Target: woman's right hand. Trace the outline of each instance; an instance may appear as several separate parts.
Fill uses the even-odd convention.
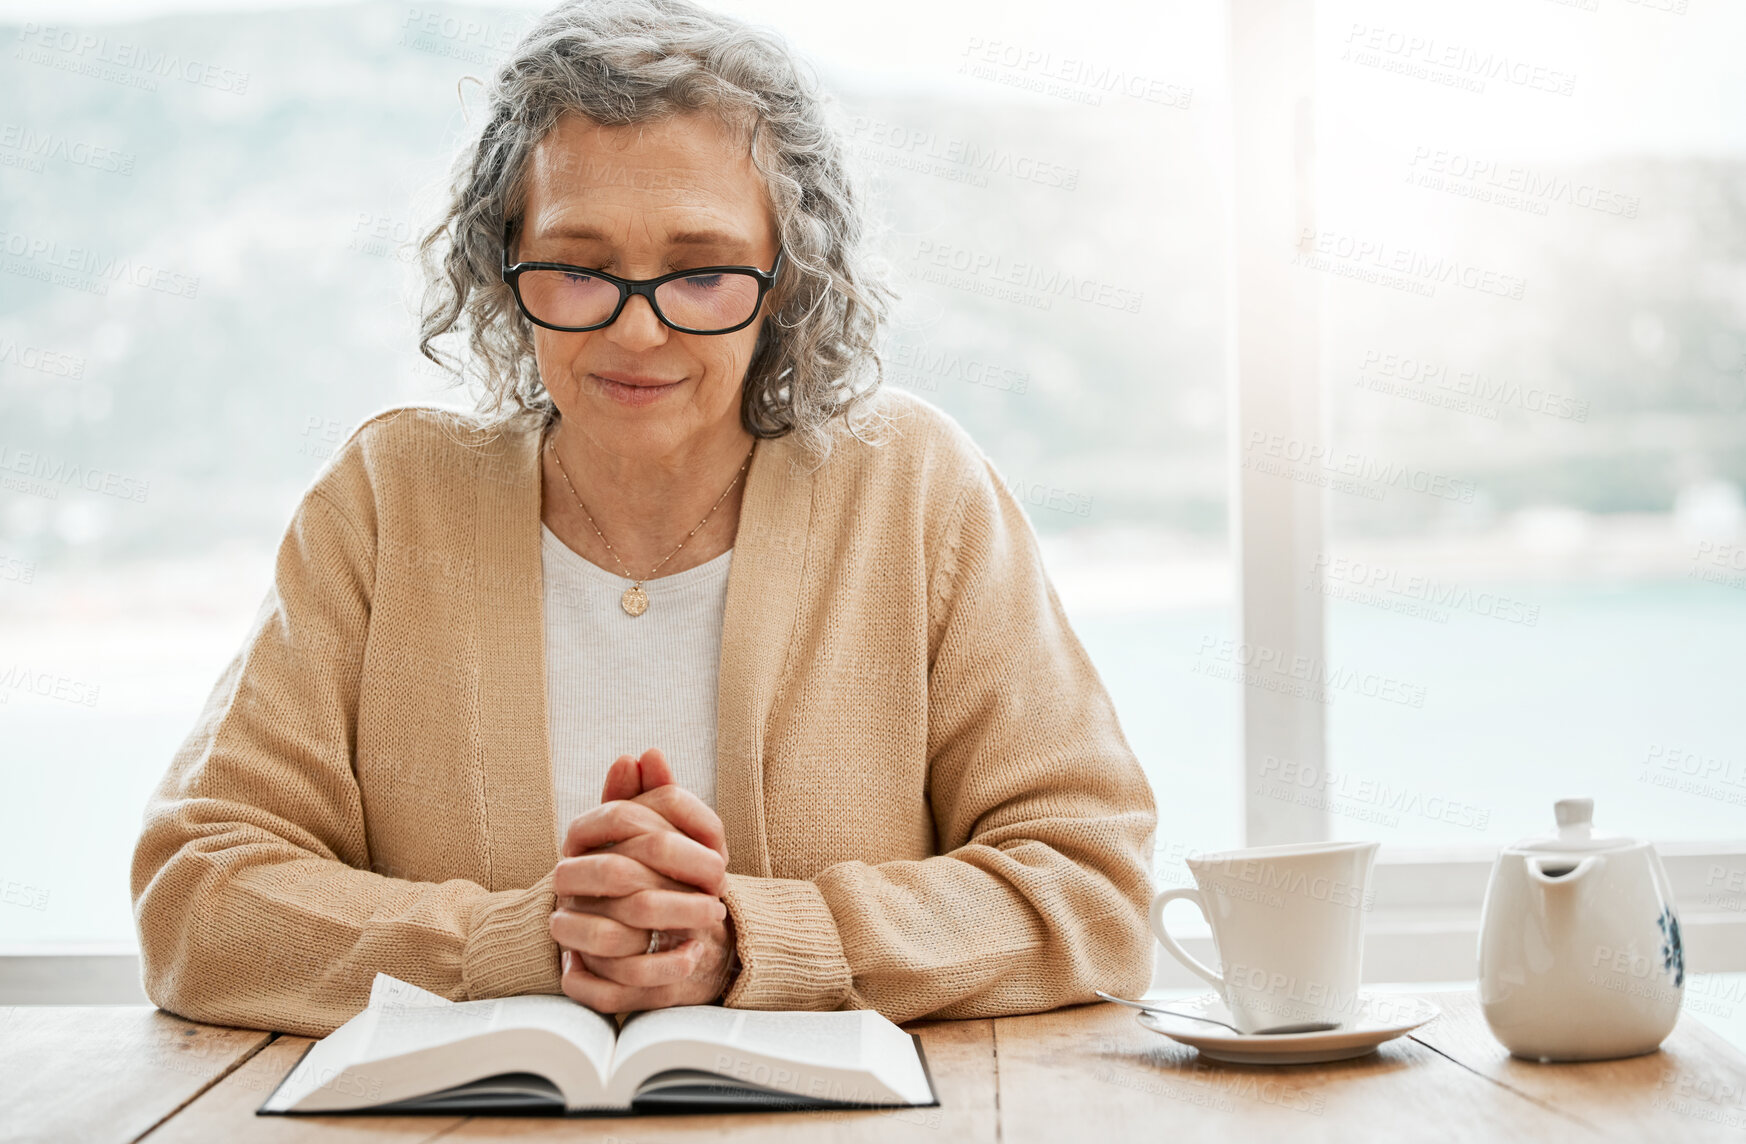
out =
[[[567,856],[584,854],[593,849],[615,844],[621,834],[626,838],[653,828],[681,833],[718,853],[725,868],[728,859],[724,827],[714,810],[677,783],[670,767],[659,748],[649,748],[639,759],[624,754],[608,770],[600,805],[571,821],[562,852]],[[611,825],[601,825],[601,818],[610,818],[611,807],[618,803],[629,803],[655,812],[658,821],[627,810],[632,826],[618,831]]]
[[[560,907],[552,916],[551,934],[564,949],[565,992],[578,982],[594,994],[641,998],[628,1008],[682,1003],[712,1000],[720,990],[695,997],[698,976],[716,976],[726,963],[726,909],[719,897],[726,875],[725,833],[715,812],[676,783],[660,750],[652,749],[638,759],[623,755],[609,771],[601,805],[578,817],[570,824],[554,879]],[[662,930],[679,944],[670,950],[648,953],[651,934]],[[597,999],[575,998],[598,1007]]]

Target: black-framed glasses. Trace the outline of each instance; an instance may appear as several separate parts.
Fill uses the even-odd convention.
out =
[[[780,247],[771,271],[749,266],[714,266],[683,270],[651,279],[629,280],[594,269],[549,262],[509,262],[510,225],[505,227],[502,274],[523,314],[537,326],[564,332],[584,332],[603,328],[616,321],[632,294],[644,296],[660,321],[676,331],[695,334],[726,334],[744,328],[756,318],[765,295],[775,283],[784,256]]]

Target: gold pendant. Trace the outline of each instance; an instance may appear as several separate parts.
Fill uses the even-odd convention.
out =
[[[624,611],[633,618],[642,615],[647,609],[649,605],[649,598],[640,584],[635,584],[624,592],[621,598],[621,605]]]

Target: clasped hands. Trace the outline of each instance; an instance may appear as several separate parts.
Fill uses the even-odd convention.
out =
[[[558,907],[551,916],[550,933],[562,950],[562,989],[568,997],[601,1013],[618,1013],[714,1002],[726,989],[734,940],[731,920],[720,896],[725,885],[727,858],[724,828],[714,810],[677,784],[662,752],[652,748],[639,757],[621,756],[608,771],[600,804],[571,822],[553,878]]]

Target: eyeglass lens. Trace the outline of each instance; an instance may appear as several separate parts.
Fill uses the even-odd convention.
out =
[[[656,287],[657,308],[670,324],[697,330],[726,329],[750,319],[759,297],[759,283],[751,275],[719,272],[674,279]],[[554,270],[532,270],[521,273],[519,283],[523,303],[538,320],[558,326],[579,327],[598,325],[608,319],[619,301],[619,288],[612,283],[588,274]]]

